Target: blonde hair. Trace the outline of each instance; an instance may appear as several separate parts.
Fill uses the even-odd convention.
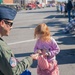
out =
[[[34,34],[34,38],[37,38],[37,34],[38,36],[40,33],[41,37],[41,40],[45,41],[49,41],[50,39],[50,32],[48,26],[44,23],[40,24],[35,28]]]

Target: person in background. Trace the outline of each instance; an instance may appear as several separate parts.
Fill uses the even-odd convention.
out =
[[[34,33],[34,37],[38,39],[37,40],[34,48],[34,53],[37,54],[38,54],[37,61],[38,59],[37,73],[37,75],[59,75],[59,71],[57,63],[56,56],[60,51],[60,49],[57,43],[54,38],[50,35],[50,32],[48,26],[46,24],[42,23],[43,24],[39,24],[35,29]],[[46,63],[46,64],[43,62],[42,63],[42,58],[45,59]],[[46,67],[46,65],[47,63],[48,67]],[[45,67],[46,68],[43,67],[44,65]]]
[[[12,30],[13,21],[17,13],[15,9],[5,6],[0,6],[0,75],[19,75],[29,67],[30,67],[31,63],[32,64],[34,58],[35,60],[35,54],[32,55],[24,58],[22,61],[17,61],[13,53],[10,48],[7,44],[2,38],[4,36],[8,36],[10,32],[11,28]]]
[[[59,11],[60,13],[60,3],[57,3],[56,8],[58,13]]]
[[[61,15],[63,11],[62,7],[62,3],[60,3],[60,9]]]
[[[70,22],[71,18],[71,11],[73,7],[72,2],[71,0],[68,0],[67,6],[68,18],[68,22]]]
[[[62,13],[64,13],[65,9],[65,5],[63,1],[62,3]]]
[[[75,2],[73,2],[72,14],[72,18],[74,18],[75,16]]]
[[[66,18],[67,10],[67,3],[65,1],[64,5],[65,3],[65,8],[64,15]]]

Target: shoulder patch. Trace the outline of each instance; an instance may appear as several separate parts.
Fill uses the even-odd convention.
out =
[[[17,61],[15,57],[11,57],[9,61],[9,62],[12,68],[13,66],[13,68],[17,65]]]

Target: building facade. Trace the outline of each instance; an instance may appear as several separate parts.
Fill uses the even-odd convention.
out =
[[[0,4],[3,3],[13,3],[13,0],[0,0]]]
[[[38,1],[40,4],[45,3],[46,4],[51,3],[55,3],[57,1],[55,0],[0,0],[0,5],[2,3],[6,4],[4,3],[19,3],[21,5],[25,5],[32,2]]]
[[[3,0],[3,3],[13,3],[13,0]]]

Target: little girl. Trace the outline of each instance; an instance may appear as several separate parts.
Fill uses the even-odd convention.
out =
[[[58,45],[54,39],[54,38],[51,37],[49,29],[47,25],[45,24],[42,24],[38,25],[35,29],[34,33],[34,37],[37,38],[37,41],[34,48],[34,52],[39,54],[38,59],[37,58],[38,62],[37,71],[37,75],[59,75],[59,71],[56,59],[56,55],[60,52],[60,49]],[[42,66],[43,65],[44,67],[45,65],[44,66],[42,61],[42,60],[39,59],[44,58],[46,61],[47,59],[48,65],[50,67],[48,67],[44,69]]]

